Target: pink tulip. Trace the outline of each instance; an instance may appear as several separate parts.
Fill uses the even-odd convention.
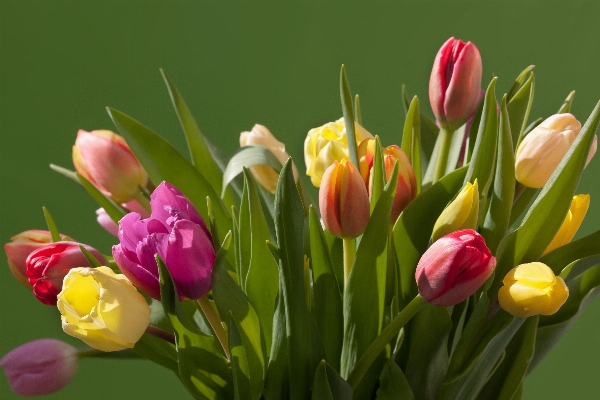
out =
[[[429,82],[429,97],[433,112],[442,127],[454,130],[463,125],[474,112],[478,102],[481,89],[482,63],[479,51],[473,43],[469,42],[465,43],[452,37],[445,42],[438,52],[435,59]]]
[[[483,237],[472,229],[465,229],[453,232],[435,241],[423,255],[418,263],[415,275],[420,295],[431,304],[438,306],[452,306],[465,300],[484,284],[494,271],[496,264],[496,260],[486,245]]]
[[[4,247],[8,260],[9,267],[12,273],[19,282],[28,287],[32,288],[26,274],[26,260],[30,253],[47,244],[52,242],[51,232],[42,230],[27,230],[16,235],[11,238],[11,242],[5,244]],[[62,240],[73,240],[67,236],[60,234]]]
[[[73,378],[77,372],[78,362],[77,349],[61,341],[53,339],[39,339],[25,344],[11,351],[0,360],[0,365],[4,370],[11,388],[16,393],[22,396],[38,396],[53,393],[65,387]]]
[[[103,208],[96,209],[97,220],[98,224],[102,227],[109,233],[114,236],[118,236],[118,227],[117,225]],[[132,200],[121,205],[131,212],[136,212],[144,218],[150,217],[150,215],[137,200]]]
[[[113,257],[123,273],[129,278],[136,287],[155,299],[160,299],[160,290],[158,270],[154,255],[158,254],[165,263],[178,290],[180,299],[186,298],[197,299],[207,294],[212,289],[212,269],[216,257],[212,242],[211,235],[199,213],[188,199],[175,187],[166,182],[162,182],[151,195],[151,217],[144,219],[136,212],[129,213],[119,221],[118,236],[120,243],[112,248]]]
[[[77,267],[89,267],[91,266],[79,247],[80,243],[74,242],[63,241],[48,244],[34,251],[27,257],[26,264],[26,274],[33,289],[34,294],[42,303],[55,306],[57,302],[57,296],[62,289],[63,279],[70,269]],[[95,249],[86,245],[81,245],[87,250],[102,264],[106,264],[104,257]]]

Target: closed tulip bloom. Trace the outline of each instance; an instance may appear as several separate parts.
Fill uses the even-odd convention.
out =
[[[63,289],[58,296],[57,306],[61,314],[62,326],[64,332],[71,336],[78,338],[91,347],[102,351],[109,352],[132,348],[141,337],[149,325],[150,319],[150,308],[144,298],[124,275],[115,273],[109,268],[104,266],[96,268],[76,268],[69,271],[64,280]]]
[[[567,113],[563,114],[556,114],[548,118],[530,132],[522,141],[517,149],[515,171],[517,180],[524,185],[533,188],[540,188],[544,186],[558,165],[581,130],[581,124],[572,114]],[[597,136],[589,153],[586,164],[591,160],[597,145]]]
[[[158,268],[154,257],[157,253],[165,263],[178,290],[180,298],[198,299],[211,291],[212,269],[216,257],[210,234],[205,223],[191,202],[175,186],[163,181],[151,195],[151,217],[142,220],[140,214],[133,212],[128,214],[119,221],[118,236],[120,243],[112,248],[113,257],[123,273],[142,291],[155,299],[160,300],[160,290]]]
[[[43,247],[36,250],[29,255],[26,261],[26,272],[29,282],[33,288],[33,294],[43,303],[49,305],[56,305],[57,301],[57,295],[61,291],[64,277],[68,273],[70,269],[77,267],[88,267],[90,264],[79,247],[81,245],[93,255],[101,264],[105,264],[106,260],[97,250],[89,246],[74,242],[63,241],[48,244]]]
[[[481,88],[482,64],[480,53],[475,45],[452,37],[445,42],[436,55],[429,82],[429,98],[433,112],[442,127],[454,130],[464,124],[474,112],[479,100]]]
[[[11,388],[16,393],[22,396],[40,396],[56,392],[66,386],[73,378],[77,372],[78,362],[77,349],[67,343],[54,339],[40,339],[25,344],[6,354],[0,361],[0,365],[4,370]]]
[[[402,149],[396,145],[392,145],[382,149],[386,174],[386,181],[390,178],[395,164],[398,163],[398,180],[390,218],[392,222],[395,222],[400,214],[417,195],[417,187],[415,174],[408,158]],[[358,148],[359,165],[361,175],[367,186],[370,197],[372,186],[372,170],[374,159],[375,143],[375,139],[365,139],[360,144]]]
[[[324,172],[319,194],[319,206],[323,222],[328,231],[335,236],[346,239],[355,238],[363,233],[368,223],[370,214],[370,206],[366,187],[358,171],[350,161],[344,159],[340,162],[336,161]]]
[[[415,275],[419,292],[422,297],[431,304],[438,306],[452,306],[465,300],[484,284],[494,271],[496,264],[496,260],[486,245],[483,237],[472,229],[464,229],[449,234],[435,241],[423,255],[418,263]]]
[[[88,180],[101,191],[119,203],[127,202],[138,195],[141,187],[146,185],[148,177],[146,172],[134,155],[123,138],[111,131],[105,130],[97,130],[90,132],[79,130],[72,154],[73,162],[77,172]]]
[[[344,118],[338,120],[310,130],[304,144],[304,152],[305,164],[307,168],[307,175],[310,176],[312,184],[320,188],[323,175],[326,169],[336,161],[340,161],[345,158],[349,158],[349,154],[347,137]],[[374,138],[370,133],[355,121],[355,133],[357,145],[366,138]]]
[[[433,229],[432,240],[435,241],[439,238],[449,233],[463,229],[476,229],[479,215],[479,199],[478,182],[476,178],[472,185],[469,181],[453,201],[447,206],[437,219]]]
[[[555,276],[551,268],[544,264],[539,262],[531,262],[533,263],[522,264],[511,270],[503,280],[504,286],[499,289],[498,298],[501,307],[513,316],[524,318],[540,314],[543,315],[551,315],[557,312],[566,301],[569,294],[568,288],[564,281],[561,277]]]
[[[563,223],[555,236],[542,255],[549,253],[557,248],[569,243],[570,243],[583,221],[588,210],[590,202],[590,196],[587,194],[581,194],[573,197],[571,205]]]
[[[286,151],[283,143],[277,140],[265,126],[259,124],[255,124],[251,131],[242,132],[240,135],[240,147],[256,145],[265,147],[273,153],[283,166],[290,156]],[[257,182],[271,193],[275,193],[277,183],[279,175],[271,166],[253,166],[250,170]],[[296,168],[293,164],[293,171],[296,181],[299,175]]]
[[[4,247],[8,260],[8,264],[11,272],[18,281],[25,286],[31,288],[26,272],[26,259],[33,251],[52,242],[51,232],[42,230],[27,230],[16,235],[11,238],[11,242],[5,244]],[[60,234],[62,240],[73,240],[67,236]]]

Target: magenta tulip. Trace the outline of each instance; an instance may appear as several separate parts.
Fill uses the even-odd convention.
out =
[[[48,244],[36,250],[29,255],[26,261],[26,272],[29,282],[33,288],[33,293],[42,303],[53,306],[57,304],[57,296],[62,289],[63,280],[70,269],[77,267],[89,267],[91,266],[79,247],[81,245],[87,250],[102,264],[106,264],[104,257],[95,248],[75,242],[62,241]]]
[[[431,304],[438,306],[452,306],[465,300],[484,284],[494,271],[496,264],[496,260],[486,245],[483,237],[472,229],[465,229],[453,232],[435,241],[423,255],[418,263],[415,275],[420,295]]]
[[[11,388],[16,393],[22,396],[38,396],[53,393],[65,387],[73,378],[77,372],[78,362],[77,349],[61,341],[53,339],[40,339],[23,345],[6,354],[0,361],[0,365],[4,370]]]
[[[175,186],[163,181],[151,195],[151,217],[142,220],[140,214],[133,212],[128,214],[119,221],[118,237],[121,244],[113,246],[112,253],[122,272],[141,290],[155,299],[160,299],[160,292],[158,268],[154,257],[157,253],[165,263],[177,288],[180,299],[186,298],[197,299],[207,294],[211,289],[212,272],[215,256],[210,233],[201,217],[190,201]]]
[[[432,110],[440,124],[443,128],[454,130],[464,124],[474,112],[479,100],[481,88],[482,64],[480,54],[476,46],[470,42],[466,43],[452,37],[445,42],[438,52],[435,59],[429,82],[429,96]]]

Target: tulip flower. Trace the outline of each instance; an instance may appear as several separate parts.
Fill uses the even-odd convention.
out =
[[[391,213],[391,222],[395,222],[400,214],[406,207],[417,196],[417,185],[414,171],[407,156],[401,148],[395,145],[391,145],[382,149],[386,174],[386,180],[388,180],[392,174],[395,163],[398,162],[399,169],[397,185]],[[372,183],[372,169],[374,160],[375,144],[375,139],[365,139],[360,144],[358,148],[359,166],[361,175],[368,189],[369,195],[371,197]]]
[[[502,308],[513,316],[524,318],[539,314],[544,315],[551,315],[557,312],[566,301],[569,294],[568,288],[564,281],[561,277],[555,276],[551,268],[544,264],[539,262],[531,262],[533,263],[522,264],[508,272],[503,281],[504,286],[499,289],[498,296],[499,303]]]
[[[476,178],[474,184],[468,182],[453,201],[447,206],[437,219],[433,229],[432,240],[435,241],[439,238],[449,233],[463,229],[476,229],[479,215],[479,199],[478,182]]]
[[[98,224],[102,227],[109,233],[114,236],[118,236],[118,227],[117,225],[103,208],[96,209],[97,220]],[[150,217],[150,213],[136,200],[132,200],[122,204],[123,207],[131,212],[136,212],[144,218]]]
[[[150,308],[144,298],[124,275],[114,273],[110,268],[102,266],[97,268],[75,268],[70,270],[64,279],[63,290],[59,293],[57,306],[61,314],[62,327],[64,332],[69,335],[80,339],[89,346],[102,351],[109,352],[132,348],[146,330],[150,321]]]
[[[344,118],[338,120],[310,130],[304,143],[304,152],[305,164],[307,168],[307,175],[311,177],[311,181],[314,186],[320,187],[323,175],[326,169],[336,161],[340,161],[345,158],[349,158],[349,154],[347,137]],[[365,139],[374,137],[370,133],[355,121],[355,133],[357,145]]]
[[[7,353],[0,361],[0,365],[4,370],[11,388],[16,393],[22,396],[38,396],[50,394],[63,388],[71,381],[77,372],[78,362],[77,349],[67,343],[54,339],[40,339],[25,344]]]
[[[140,214],[133,212],[128,214],[119,221],[118,236],[120,243],[112,248],[113,257],[123,273],[142,291],[155,299],[160,300],[160,290],[158,268],[154,255],[158,254],[165,263],[178,290],[180,299],[186,298],[197,299],[207,294],[211,289],[212,269],[216,257],[210,234],[205,223],[190,201],[175,186],[163,181],[151,195],[151,217],[142,220]]]
[[[84,177],[106,195],[119,203],[127,202],[140,194],[140,187],[146,186],[148,177],[146,172],[134,155],[122,137],[108,130],[97,130],[90,132],[78,130],[77,137],[72,153],[73,163],[78,173]]]
[[[323,222],[328,231],[335,236],[346,239],[355,238],[364,232],[369,220],[370,212],[369,199],[365,184],[356,168],[350,161],[344,158],[341,162],[335,161],[323,174],[322,182],[319,192],[319,206]]]
[[[563,114],[556,114],[548,118],[530,132],[522,141],[517,149],[515,171],[517,180],[524,185],[533,188],[540,188],[544,186],[571,146],[581,129],[581,124],[572,114],[567,113]],[[595,137],[587,159],[586,166],[595,153],[597,145],[597,137]]]
[[[588,210],[590,201],[590,196],[587,194],[583,195],[581,194],[573,197],[571,205],[563,223],[555,236],[542,255],[549,253],[557,248],[569,243],[570,243],[580,226]]]
[[[432,109],[434,114],[442,127],[447,129],[454,130],[464,124],[474,112],[479,100],[481,88],[482,64],[480,53],[475,45],[470,42],[465,43],[452,37],[443,44],[436,56],[430,78],[429,87],[429,96]]]
[[[26,287],[31,288],[26,272],[26,260],[30,253],[37,249],[46,245],[52,242],[51,232],[42,230],[27,230],[16,235],[11,238],[11,242],[5,244],[4,247],[8,260],[8,264],[11,272],[17,280]],[[61,240],[73,240],[67,236],[61,234]]]
[[[422,297],[431,304],[438,306],[452,306],[465,300],[484,284],[494,271],[496,264],[496,260],[486,245],[483,237],[472,229],[464,229],[449,234],[435,241],[423,255],[418,263],[415,275],[419,292]]]
[[[286,151],[283,143],[277,140],[265,126],[256,123],[250,132],[242,132],[240,135],[240,147],[257,145],[265,147],[272,152],[283,166],[290,156]],[[271,193],[275,193],[277,183],[279,175],[272,167],[259,165],[251,167],[250,170],[257,182]],[[295,179],[298,180],[298,173],[294,164],[293,171]]]
[[[57,301],[57,295],[62,290],[63,279],[70,269],[77,267],[84,267],[91,266],[79,247],[81,245],[87,250],[102,264],[107,263],[104,258],[95,248],[75,242],[62,241],[48,244],[36,250],[29,255],[26,261],[26,272],[29,282],[33,288],[33,294],[43,303],[49,305],[56,305]]]

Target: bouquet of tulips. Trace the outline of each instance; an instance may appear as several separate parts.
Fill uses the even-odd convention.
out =
[[[509,91],[498,99],[495,76],[482,91],[482,61],[476,45],[451,38],[439,50],[430,75],[429,95],[435,121],[421,113],[419,100],[404,95],[406,116],[400,144],[386,146],[362,126],[359,96],[353,98],[343,66],[340,81],[343,118],[309,130],[304,147],[306,173],[320,192],[315,203],[302,182],[300,168],[265,126],[257,125],[240,135],[240,150],[229,159],[203,135],[179,91],[163,72],[163,76],[188,143],[191,162],[155,132],[111,107],[107,110],[121,136],[107,130],[79,131],[72,151],[75,171],[54,165],[54,170],[77,183],[99,203],[98,222],[116,237],[110,256],[60,233],[49,212],[45,210],[48,231],[24,231],[5,246],[11,271],[43,304],[59,307],[64,332],[82,340],[88,347],[77,349],[61,341],[44,339],[23,345],[4,356],[0,362],[14,391],[22,395],[43,395],[63,388],[74,377],[79,359],[86,356],[144,357],[174,372],[194,399],[520,399],[525,375],[537,365],[572,324],[600,285],[600,231],[572,242],[588,208],[590,195],[576,194],[579,178],[596,150],[600,103],[582,126],[570,112],[572,92],[554,115],[529,121],[534,91],[533,67],[525,68]]]

